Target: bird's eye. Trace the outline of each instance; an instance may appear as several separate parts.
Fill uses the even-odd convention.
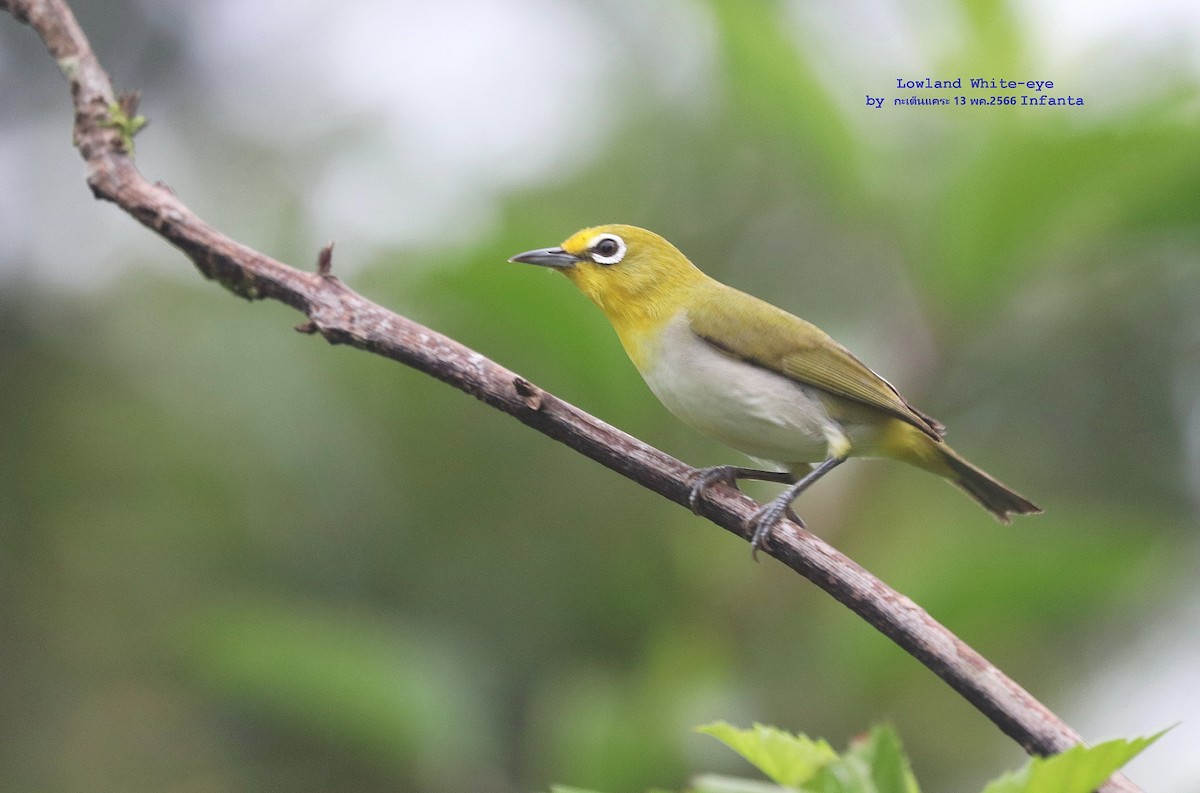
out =
[[[610,265],[620,262],[626,253],[626,244],[621,237],[611,234],[602,234],[593,239],[589,245],[589,249],[592,259],[599,264]]]

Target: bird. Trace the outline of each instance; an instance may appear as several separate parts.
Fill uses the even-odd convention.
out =
[[[676,247],[657,233],[632,225],[610,224],[581,229],[557,246],[530,250],[511,257],[510,262],[544,266],[561,272],[604,313],[646,385],[670,412],[693,428],[769,468],[721,465],[694,470],[688,503],[697,514],[706,490],[719,482],[736,487],[739,479],[764,480],[788,485],[785,490],[748,517],[752,553],[769,542],[775,527],[785,516],[804,527],[791,505],[803,491],[852,456],[892,458],[937,475],[960,488],[1002,523],[1009,524],[1013,515],[1041,513],[1041,508],[966,460],[944,441],[945,425],[911,405],[893,386],[818,327],[770,303],[719,282],[701,271]]]

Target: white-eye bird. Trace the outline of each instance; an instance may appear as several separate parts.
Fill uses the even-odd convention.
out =
[[[895,388],[817,327],[768,303],[712,279],[693,265],[677,248],[656,233],[634,226],[614,224],[582,229],[557,247],[537,249],[513,256],[509,261],[553,267],[563,273],[607,315],[628,355],[652,391],[673,414],[696,429],[757,460],[778,463],[782,472],[727,465],[698,470],[689,499],[695,510],[706,487],[718,482],[733,484],[744,478],[788,483],[786,490],[751,516],[752,548],[757,550],[784,514],[794,518],[790,505],[803,490],[852,455],[893,458],[941,476],[966,492],[999,520],[1009,524],[1011,514],[1041,513],[1041,509],[964,459],[943,441],[944,426],[910,405]]]

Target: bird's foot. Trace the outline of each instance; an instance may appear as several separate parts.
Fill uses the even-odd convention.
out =
[[[795,513],[791,506],[791,499],[787,493],[758,509],[749,519],[747,524],[752,530],[751,542],[752,558],[757,562],[757,554],[759,550],[770,537],[775,526],[785,517],[793,522],[801,528],[806,528],[804,521]]]
[[[731,465],[723,465],[696,470],[692,475],[693,482],[689,497],[689,506],[698,515],[700,498],[705,490],[715,484],[724,483],[736,488],[738,479],[748,479],[791,484],[795,479],[789,472],[763,470]]]
[[[728,465],[724,465],[698,469],[693,475],[693,480],[688,501],[690,507],[694,514],[699,514],[700,499],[706,489],[715,484],[722,483],[735,487],[738,476],[742,469],[736,466]]]

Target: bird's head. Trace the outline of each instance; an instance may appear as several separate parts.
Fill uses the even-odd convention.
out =
[[[656,233],[632,225],[610,224],[583,229],[572,235],[559,246],[532,250],[511,257],[509,261],[541,265],[558,269],[612,318],[624,315],[672,314],[681,304],[689,288],[706,278],[675,246]]]

